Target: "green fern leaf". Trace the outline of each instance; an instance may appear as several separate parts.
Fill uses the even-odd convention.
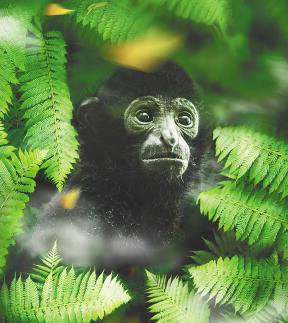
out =
[[[272,260],[257,260],[253,258],[233,256],[230,260],[229,258],[214,260],[198,267],[193,266],[189,268],[189,272],[194,281],[199,293],[203,296],[209,294],[210,299],[215,299],[215,302],[221,304],[232,304],[236,310],[242,313],[254,313],[260,310],[270,302],[275,303],[278,309],[284,310],[287,309],[288,299],[288,268],[280,266]]]
[[[27,31],[32,18],[32,7],[22,3],[16,3],[4,1],[2,9],[0,9],[0,17],[1,21],[0,30],[0,48],[4,51],[8,58],[14,66],[16,68],[24,69],[25,53],[25,43]]]
[[[28,146],[34,149],[39,149],[43,148],[43,142],[47,151],[46,160],[42,166],[45,170],[47,177],[61,190],[67,176],[71,171],[78,156],[77,150],[78,144],[75,131],[71,124],[72,114],[72,106],[66,81],[65,62],[66,64],[65,51],[65,44],[60,33],[56,32],[49,32],[44,36],[41,32],[34,27],[33,31],[35,38],[28,39],[29,47],[27,51],[26,72],[20,77],[22,94],[21,98],[22,102],[21,108],[24,112],[25,125],[27,130],[26,137]]]
[[[25,133],[25,129],[23,117],[23,111],[20,111],[19,106],[15,100],[13,100],[12,103],[13,108],[9,110],[9,114],[5,117],[4,122],[4,126],[8,136],[7,138],[10,144],[19,149],[21,149],[25,150],[28,148],[24,141]]]
[[[16,69],[25,70],[25,50],[27,33],[30,28],[32,19],[34,16],[40,17],[46,0],[32,1],[14,1],[2,0],[0,7],[0,17],[1,21],[0,30],[0,47],[5,53]]]
[[[102,318],[130,300],[130,297],[117,278],[110,275],[104,278],[102,273],[98,278],[94,271],[80,274],[78,278],[73,268],[70,269],[64,268],[60,274],[58,280],[55,281],[51,272],[45,280],[42,291],[38,290],[36,285],[29,276],[25,281],[14,278],[9,290],[6,283],[3,284],[0,293],[0,312],[8,322],[45,322],[49,323],[58,322],[71,322],[75,323],[80,322],[88,322]]]
[[[279,312],[277,308],[269,303],[264,308],[257,312],[252,314],[247,313],[247,314],[232,313],[232,312],[227,310],[221,311],[220,315],[221,321],[219,319],[219,322],[224,323],[232,323],[230,322],[237,323],[268,323],[266,322],[273,323],[284,323],[288,321],[284,317],[285,313],[281,312]]]
[[[12,91],[11,84],[13,84],[17,83],[17,80],[15,72],[15,68],[5,52],[1,49],[1,45],[0,47],[0,118],[2,118],[7,114],[9,105],[12,101]]]
[[[245,175],[256,185],[261,182],[264,188],[268,188],[270,193],[275,192],[279,192],[284,197],[288,196],[288,144],[285,142],[255,131],[249,128],[243,127],[228,127],[224,128],[218,128],[214,130],[214,138],[216,141],[216,153],[219,161],[226,159],[225,168],[230,174],[238,179]]]
[[[149,311],[155,315],[151,318],[157,322],[170,323],[185,322],[196,323],[200,322],[203,323],[209,321],[210,312],[208,307],[199,296],[195,295],[194,291],[189,291],[187,284],[185,284],[178,278],[171,278],[167,280],[166,277],[157,276],[146,270],[147,278],[147,286],[148,300],[150,304]]]
[[[284,317],[285,313],[283,313],[283,309],[279,309],[277,308],[277,304],[273,304],[275,305],[267,304],[262,310],[251,316],[245,317],[245,323],[267,323],[265,322],[274,323],[283,323],[288,321]]]
[[[108,40],[113,43],[116,43],[135,38],[139,34],[147,29],[151,23],[152,17],[143,11],[141,7],[131,3],[131,0],[113,0],[107,1],[83,0],[82,2],[74,1],[74,6],[76,18],[76,23],[80,23],[84,26],[88,26],[92,29],[97,30],[104,40]]]
[[[5,0],[1,0],[0,9],[0,17],[1,21],[0,30],[0,48],[4,50],[9,60],[13,63],[14,67],[21,70],[25,70],[25,50],[27,33],[31,26],[32,17],[37,17],[38,20],[43,14],[44,8],[48,0],[31,1]]]
[[[223,182],[217,187],[206,192],[202,192],[199,196],[200,208],[201,212],[214,222],[219,221],[218,227],[223,229],[224,231],[235,230],[236,234],[236,239],[241,240],[247,239],[249,245],[254,245],[263,248],[271,246],[275,241],[283,235],[287,236],[288,222],[288,209],[286,204],[271,196],[267,197],[263,191],[255,191],[251,188],[245,187],[243,183],[227,182]]]
[[[34,280],[35,281],[39,283],[44,283],[49,274],[53,274],[52,275],[53,278],[59,274],[64,268],[62,265],[59,265],[62,259],[59,254],[58,252],[57,241],[55,241],[55,242],[52,249],[47,255],[42,258],[40,258],[43,264],[42,265],[36,264],[32,269],[32,271],[30,275]]]
[[[214,238],[215,241],[211,241],[203,239],[206,246],[207,246],[208,250],[193,251],[192,259],[197,265],[201,265],[206,263],[212,260],[216,260],[220,257],[233,256],[235,253],[240,254],[248,254],[248,249],[246,245],[236,240],[235,233],[231,231],[227,232],[219,231],[217,232],[213,232]]]
[[[153,5],[157,4],[161,8],[166,8],[177,16],[184,19],[188,19],[193,21],[197,23],[202,23],[211,26],[213,25],[220,28],[221,31],[225,32],[227,28],[227,25],[231,15],[231,6],[228,0],[204,0],[200,1],[196,0],[149,0]]]
[[[13,242],[12,238],[14,234],[18,233],[20,229],[20,218],[22,217],[25,206],[29,199],[27,193],[32,193],[35,187],[35,183],[33,179],[36,175],[40,165],[45,155],[43,152],[22,151],[20,150],[16,153],[12,153],[9,158],[0,159],[0,227],[0,274],[2,274],[2,270],[5,264],[5,259],[9,245]]]
[[[11,153],[16,149],[12,146],[8,145],[8,142],[7,138],[8,136],[6,132],[5,131],[3,123],[0,120],[0,159],[2,159],[7,158],[11,156]]]

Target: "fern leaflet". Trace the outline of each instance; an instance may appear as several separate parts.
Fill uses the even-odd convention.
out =
[[[22,217],[24,208],[29,199],[27,193],[33,192],[35,187],[35,183],[33,179],[36,175],[40,165],[44,157],[44,153],[42,152],[22,151],[20,150],[16,153],[12,153],[10,158],[5,158],[0,160],[0,228],[1,235],[0,236],[0,275],[2,272],[3,267],[5,264],[5,259],[9,245],[11,245],[13,235],[19,232],[20,228],[19,220]]]
[[[25,52],[26,36],[33,15],[36,11],[36,4],[21,3],[17,3],[5,0],[1,2],[0,15],[0,92],[0,119],[7,113],[9,104],[11,104],[12,94],[11,84],[17,84],[16,69],[24,70],[25,58]]]
[[[17,83],[17,79],[16,77],[14,65],[12,63],[9,59],[6,53],[2,50],[0,45],[0,118],[3,118],[6,113],[7,115],[8,109],[8,105],[11,104],[12,100],[12,91],[11,84],[13,84]]]
[[[249,128],[243,127],[228,127],[224,128],[218,128],[214,130],[214,138],[216,141],[216,153],[219,162],[226,158],[225,169],[228,170],[230,175],[234,176],[238,179],[245,175],[256,185],[261,182],[264,188],[268,188],[270,193],[275,192],[279,192],[284,197],[288,196],[288,144],[285,142],[255,131]]]
[[[288,209],[285,203],[279,201],[275,198],[271,196],[267,197],[264,191],[255,191],[248,187],[246,189],[243,183],[228,182],[223,183],[217,187],[206,192],[203,192],[199,195],[200,209],[203,214],[208,216],[210,220],[215,221],[219,220],[219,228],[223,228],[224,231],[235,230],[237,239],[242,240],[247,239],[249,246],[254,244],[260,247],[269,247],[283,234],[287,235],[288,223]]]
[[[13,108],[10,109],[9,114],[5,117],[4,122],[4,126],[6,131],[8,135],[7,140],[8,138],[9,143],[15,147],[19,148],[24,150],[28,148],[24,140],[25,134],[25,126],[23,118],[23,110],[22,112],[19,108],[20,103],[16,102],[15,103],[16,99],[14,96],[14,101],[13,99],[12,104]]]
[[[42,291],[39,291],[34,281],[29,276],[24,282],[19,278],[14,278],[9,289],[5,281],[0,292],[0,313],[6,318],[8,322],[45,322],[49,323],[58,322],[69,322],[74,323],[83,322],[88,322],[102,318],[130,300],[130,297],[116,277],[112,277],[112,274],[106,277],[102,274],[97,277],[95,271],[91,272],[84,272],[79,275],[76,274],[73,268],[70,269],[64,268],[60,274],[56,283],[51,272],[45,280]]]
[[[5,131],[3,123],[0,120],[0,159],[2,159],[7,158],[11,156],[11,153],[16,149],[12,146],[8,145],[7,134]]]
[[[88,26],[92,29],[96,29],[103,39],[104,40],[108,40],[114,43],[122,42],[126,40],[136,38],[134,37],[146,30],[151,22],[152,17],[144,12],[140,6],[133,6],[130,0],[112,0],[103,2],[101,1],[95,2],[95,0],[87,0],[79,1],[75,0],[74,3],[76,18],[76,23],[80,23],[84,26]]]
[[[205,322],[209,321],[210,312],[208,307],[199,296],[195,295],[194,291],[189,291],[187,284],[185,284],[178,278],[171,278],[167,280],[166,277],[158,276],[146,271],[147,277],[147,292],[150,305],[149,309],[151,313],[156,313],[152,319],[158,322],[167,323],[171,322],[176,323],[188,322],[192,323]]]
[[[76,138],[76,133],[71,124],[72,114],[72,104],[70,100],[69,91],[66,82],[65,59],[65,44],[59,32],[49,32],[45,35],[35,28],[33,29],[35,38],[29,38],[29,48],[27,48],[26,72],[20,77],[22,94],[21,99],[22,103],[21,108],[25,111],[24,115],[26,130],[27,128],[26,138],[28,146],[34,149],[41,149],[43,143],[48,151],[43,167],[48,178],[61,190],[67,176],[73,168],[73,164],[78,157],[77,149],[78,145]]]
[[[18,1],[12,1],[2,0],[1,3],[2,9],[0,9],[0,17],[1,21],[0,28],[0,48],[6,53],[8,58],[13,64],[15,68],[19,68],[20,70],[24,70],[25,66],[25,53],[26,35],[31,23],[32,17],[38,13],[41,6],[42,0],[38,2]]]
[[[189,19],[197,23],[203,23],[209,25],[214,25],[220,28],[223,32],[227,29],[227,25],[231,15],[230,10],[231,12],[229,1],[225,0],[204,0],[200,1],[196,0],[148,0],[154,5],[156,4],[161,7],[165,7],[172,12],[177,16],[184,19]]]
[[[44,283],[49,274],[52,274],[52,278],[53,278],[59,274],[64,268],[62,265],[59,265],[62,259],[59,254],[58,252],[57,241],[56,241],[53,246],[52,250],[45,256],[41,259],[41,260],[43,264],[41,265],[37,264],[33,267],[31,275],[30,275],[33,280],[42,283]]]
[[[270,259],[264,260],[257,260],[253,258],[233,256],[230,260],[229,258],[219,259],[197,267],[193,266],[189,268],[189,272],[193,279],[198,290],[203,296],[209,293],[209,299],[215,298],[215,302],[221,304],[231,304],[235,307],[236,311],[254,313],[260,310],[270,302],[275,303],[280,311],[287,309],[288,299],[288,268],[279,266],[275,261]]]
[[[240,315],[236,313],[232,313],[229,311],[223,311],[225,312],[220,314],[221,319],[221,323],[232,323],[230,322],[237,323],[268,323],[266,322],[273,323],[285,323],[287,320],[284,319],[283,314],[285,313],[279,313],[276,307],[270,304],[267,305],[262,309],[256,313],[253,313],[252,315],[248,313],[243,315],[243,314]]]
[[[215,260],[221,256],[222,257],[228,256],[232,256],[236,253],[241,254],[248,254],[248,249],[246,245],[236,240],[234,232],[231,231],[227,232],[219,231],[217,232],[213,232],[214,236],[214,241],[203,239],[206,246],[207,246],[208,250],[193,251],[192,259],[197,265],[201,265],[210,261]]]
[[[251,316],[252,315],[247,316],[243,322],[244,323],[267,323],[265,322],[274,323],[282,323],[287,322],[287,317],[286,320],[284,316],[287,316],[287,313],[283,313],[281,310],[277,308],[277,304],[273,304],[275,305],[267,304],[262,310]]]

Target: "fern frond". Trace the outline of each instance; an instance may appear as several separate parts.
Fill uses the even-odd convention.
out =
[[[165,276],[158,276],[146,271],[147,277],[147,286],[148,300],[150,304],[149,311],[155,315],[151,318],[158,322],[168,323],[197,322],[208,322],[209,320],[210,312],[208,307],[199,296],[195,295],[194,291],[189,291],[188,285],[183,283],[179,278],[171,278],[167,280]]]
[[[214,241],[203,239],[206,246],[207,246],[208,250],[193,251],[193,256],[191,257],[196,264],[201,265],[210,261],[218,259],[220,257],[226,257],[232,256],[236,253],[241,254],[247,254],[247,249],[245,245],[241,242],[237,241],[234,232],[230,231],[226,232],[220,231],[214,232],[213,233],[214,237]]]
[[[201,0],[203,1],[195,0],[149,0],[153,5],[157,5],[162,8],[166,8],[180,18],[192,20],[196,23],[202,23],[211,26],[213,25],[219,27],[221,31],[225,32],[229,20],[231,15],[231,6],[228,0]]]
[[[19,103],[14,99],[12,102],[12,107],[14,107],[9,110],[9,114],[5,117],[4,122],[4,126],[6,130],[8,136],[7,138],[10,143],[10,144],[19,149],[21,149],[25,150],[28,148],[24,140],[25,134],[25,127],[23,117],[23,113],[24,112],[19,109]]]
[[[8,145],[8,141],[7,138],[8,136],[4,128],[4,126],[2,122],[0,120],[0,159],[8,158],[15,149],[13,146]]]
[[[261,182],[264,188],[268,188],[270,193],[275,192],[279,192],[284,197],[288,196],[288,144],[285,142],[255,131],[246,127],[227,127],[225,128],[218,128],[214,130],[214,138],[216,141],[216,153],[219,162],[226,158],[225,168],[232,175],[238,179],[245,175],[256,185]]]
[[[53,280],[52,273],[48,275],[44,283],[42,291],[39,291],[35,282],[29,277],[24,281],[19,278],[14,278],[9,289],[5,281],[0,292],[0,313],[6,318],[8,322],[45,322],[49,323],[56,322],[68,322],[66,323],[88,322],[102,318],[130,300],[130,296],[116,277],[112,277],[112,274],[106,277],[102,274],[97,277],[95,272],[84,272],[77,276],[73,268],[69,269],[65,268],[60,274],[56,284]]]
[[[252,314],[241,315],[233,313],[224,310],[222,314],[222,310],[220,314],[219,322],[224,323],[232,323],[230,322],[237,323],[268,323],[266,322],[273,323],[282,323],[286,322],[283,318],[282,314],[278,312],[275,306],[268,304],[262,309],[256,313]]]
[[[242,313],[248,312],[253,313],[259,311],[270,302],[276,304],[278,309],[284,311],[288,303],[288,267],[281,267],[274,261],[268,260],[257,260],[253,258],[233,256],[230,260],[229,258],[219,259],[197,267],[193,266],[189,268],[189,272],[198,290],[203,296],[209,294],[210,299],[215,298],[215,302],[221,304],[232,304],[236,310]]]
[[[246,317],[243,323],[267,323],[265,322],[274,323],[283,323],[286,321],[283,316],[284,313],[275,306],[268,304],[262,310],[258,312],[254,315]]]
[[[35,38],[28,39],[30,45],[27,51],[26,72],[20,77],[22,94],[21,99],[22,102],[21,107],[24,111],[25,126],[27,130],[26,137],[28,146],[34,149],[41,149],[44,145],[47,150],[46,160],[42,166],[45,170],[47,177],[61,190],[67,176],[71,171],[78,156],[77,150],[78,144],[75,131],[71,124],[72,114],[72,104],[70,100],[69,91],[66,82],[65,59],[65,44],[60,33],[56,32],[49,32],[43,36],[41,32],[35,28],[33,29]]]
[[[286,204],[271,196],[267,197],[264,191],[255,191],[251,188],[245,187],[243,183],[237,183],[226,181],[217,187],[206,192],[202,192],[199,196],[200,208],[201,212],[214,222],[219,220],[218,228],[223,228],[224,231],[235,230],[236,234],[236,239],[241,240],[247,239],[248,244],[263,247],[269,247],[283,234],[287,235],[288,223],[288,209]]]
[[[84,26],[89,26],[92,30],[97,30],[104,40],[108,40],[113,43],[116,43],[135,38],[139,34],[145,31],[149,27],[152,17],[143,11],[141,7],[136,5],[129,0],[114,0],[106,1],[84,0],[82,1],[74,1],[74,6],[76,18],[76,23],[80,23]]]
[[[32,268],[32,272],[30,275],[34,280],[35,281],[42,283],[44,283],[49,274],[51,274],[53,278],[61,272],[64,268],[64,266],[60,265],[59,265],[62,259],[59,254],[57,245],[57,241],[56,240],[51,251],[45,256],[41,258],[40,258],[43,264],[41,265],[37,264]]]
[[[16,69],[25,70],[25,49],[28,30],[30,30],[32,18],[36,16],[38,20],[42,15],[46,0],[32,1],[2,0],[0,6],[0,47],[5,53],[10,61]]]
[[[12,91],[11,84],[13,84],[17,83],[16,73],[15,72],[15,68],[13,64],[6,53],[2,50],[0,45],[0,47],[0,118],[3,118],[7,113],[9,104],[11,104],[12,100]]]
[[[16,69],[24,70],[25,58],[26,35],[31,22],[32,17],[36,11],[36,4],[32,3],[28,4],[28,2],[23,3],[18,1],[17,3],[5,0],[1,2],[0,13],[0,89],[0,119],[7,113],[9,104],[11,104],[12,94],[11,84],[17,84]]]
[[[16,153],[12,153],[9,158],[0,159],[0,233],[0,275],[5,263],[5,259],[9,245],[11,245],[13,235],[19,232],[20,228],[19,220],[22,217],[24,208],[29,199],[28,194],[33,192],[35,187],[35,182],[33,179],[37,173],[45,154],[42,152],[22,151],[20,150]]]
[[[0,48],[4,51],[8,58],[13,64],[14,68],[19,68],[20,70],[24,70],[25,58],[25,48],[26,38],[27,32],[33,16],[36,12],[34,4],[28,4],[28,2],[22,2],[8,1],[1,1],[2,10],[0,7],[0,18],[1,22],[0,29]]]

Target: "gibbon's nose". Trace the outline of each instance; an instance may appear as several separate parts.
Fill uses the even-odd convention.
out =
[[[173,118],[165,118],[161,126],[161,140],[165,145],[170,147],[173,149],[178,142],[178,139],[179,135]]]

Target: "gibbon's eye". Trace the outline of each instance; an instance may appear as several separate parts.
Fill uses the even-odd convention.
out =
[[[179,113],[179,114],[177,118],[177,122],[181,125],[186,126],[191,126],[193,123],[191,114],[190,114],[187,112],[183,112]]]
[[[136,114],[136,116],[137,120],[143,123],[149,123],[154,120],[153,119],[152,113],[147,110],[139,110]]]

